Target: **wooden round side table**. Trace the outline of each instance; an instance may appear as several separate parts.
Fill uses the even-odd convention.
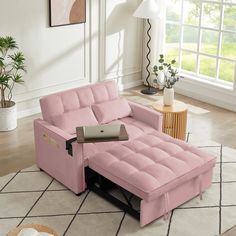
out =
[[[171,106],[165,106],[162,101],[160,101],[156,102],[152,105],[155,110],[162,113],[163,115],[163,132],[175,138],[182,139],[180,140],[185,140],[187,123],[187,106],[185,103],[175,100],[173,105]]]

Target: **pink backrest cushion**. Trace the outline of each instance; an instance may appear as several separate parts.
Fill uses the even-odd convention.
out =
[[[98,122],[95,117],[91,108],[87,107],[85,108],[84,108],[68,112],[52,117],[52,120],[54,125],[68,133],[73,134],[76,132],[76,127],[80,126],[91,125],[96,125],[99,123]]]
[[[119,97],[117,85],[115,80],[108,80],[103,82],[86,86],[84,86],[74,89],[50,95],[42,98],[40,101],[43,119],[49,123],[53,124],[52,117],[56,117],[68,112],[77,110],[86,107],[90,107],[91,105],[116,99]]]
[[[126,117],[131,115],[131,109],[126,99],[122,98],[118,98],[120,99],[117,99],[106,102],[100,104],[96,104],[92,106],[93,111],[97,119],[100,124],[104,124],[112,121],[118,119]]]

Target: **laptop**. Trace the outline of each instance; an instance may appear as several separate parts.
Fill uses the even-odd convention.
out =
[[[89,126],[85,126],[83,127],[84,137],[86,139],[103,138],[117,138],[121,135],[120,134],[121,125],[114,125],[104,124],[106,125]]]

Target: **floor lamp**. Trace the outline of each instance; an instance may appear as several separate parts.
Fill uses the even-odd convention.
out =
[[[151,87],[149,80],[150,76],[150,72],[149,67],[151,63],[149,58],[151,51],[150,44],[151,40],[150,29],[151,31],[151,26],[150,19],[157,19],[159,18],[160,10],[158,7],[156,0],[143,0],[139,6],[134,13],[133,16],[140,18],[147,19],[148,27],[147,32],[148,40],[146,45],[148,50],[146,56],[146,58],[148,62],[147,67],[146,65],[147,75],[146,80],[148,87],[147,89],[141,90],[141,93],[149,95],[153,95],[153,94],[157,93],[157,89]]]

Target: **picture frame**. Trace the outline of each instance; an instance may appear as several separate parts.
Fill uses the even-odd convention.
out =
[[[49,0],[49,9],[50,27],[54,27],[70,25],[77,24],[85,23],[86,21],[86,0]]]

